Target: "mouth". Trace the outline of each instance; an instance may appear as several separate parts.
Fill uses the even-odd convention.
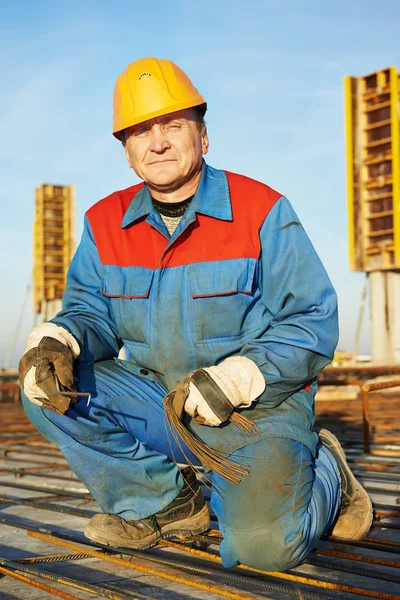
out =
[[[147,166],[157,165],[159,164],[163,164],[169,162],[176,162],[176,160],[174,159],[163,159],[165,160],[152,161],[154,162],[147,163]]]

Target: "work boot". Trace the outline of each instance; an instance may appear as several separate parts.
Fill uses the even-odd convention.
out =
[[[318,433],[322,445],[330,451],[334,458],[340,471],[341,479],[341,502],[340,511],[332,530],[328,533],[335,537],[351,540],[359,540],[366,536],[371,526],[373,517],[372,503],[366,491],[357,480],[351,471],[340,443],[334,434],[325,429],[321,429]]]
[[[154,546],[161,537],[175,536],[183,539],[203,532],[209,528],[210,522],[209,512],[199,485],[193,471],[189,466],[180,471],[184,479],[184,487],[176,498],[165,508],[151,516],[140,520],[126,520],[116,515],[102,514],[96,514],[89,522],[84,531],[85,536],[99,544],[117,547],[123,547],[135,549],[144,549]]]

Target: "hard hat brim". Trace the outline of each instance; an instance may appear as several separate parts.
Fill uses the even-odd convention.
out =
[[[183,110],[191,108],[198,108],[203,107],[205,108],[201,111],[203,117],[206,112],[207,108],[207,104],[201,96],[198,104],[193,104],[193,102],[183,102],[179,104],[175,104],[173,107],[165,108],[165,107],[147,114],[145,119],[142,118],[138,119],[129,119],[119,125],[118,129],[113,129],[113,136],[120,140],[122,136],[121,135],[123,131],[135,125],[145,122],[149,120],[160,116],[164,116],[170,114]]]

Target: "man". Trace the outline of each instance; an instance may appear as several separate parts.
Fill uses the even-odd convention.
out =
[[[355,540],[365,535],[372,521],[372,506],[365,491],[351,473],[338,440],[329,431],[313,432],[316,375],[332,358],[337,339],[336,295],[323,267],[288,200],[264,184],[236,174],[214,169],[203,162],[209,144],[204,118],[206,103],[185,74],[173,62],[148,58],[133,62],[117,80],[114,98],[114,135],[122,142],[129,165],[144,183],[114,193],[94,205],[86,214],[83,238],[70,267],[62,311],[51,321],[33,329],[20,365],[24,407],[31,421],[52,442],[58,445],[76,474],[87,487],[103,511],[91,519],[84,532],[91,540],[117,547],[148,548],[164,536],[191,536],[209,528],[209,513],[191,468],[178,468],[175,462],[201,464],[190,448],[176,444],[165,428],[163,398],[175,388],[186,389],[184,425],[204,444],[247,466],[249,472],[238,485],[223,477],[220,469],[206,471],[212,484],[211,505],[217,517],[223,538],[220,552],[226,568],[241,563],[270,571],[292,568],[304,558],[323,533],[333,527],[333,534]],[[80,396],[72,405],[59,389],[71,391],[91,392],[91,403]],[[256,433],[237,426],[238,413],[257,425]],[[130,353],[129,361],[117,357],[122,346]]]

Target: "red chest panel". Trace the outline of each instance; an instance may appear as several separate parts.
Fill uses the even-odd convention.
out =
[[[191,263],[249,257],[258,258],[260,251],[259,231],[270,210],[281,194],[263,184],[243,176],[227,172],[231,201],[233,221],[226,221],[201,214],[197,214],[197,220],[190,224],[186,229],[169,248],[163,261],[163,266],[173,267]],[[121,266],[137,266],[155,269],[159,266],[161,256],[168,243],[167,239],[146,221],[146,216],[135,222],[128,228],[122,229],[121,224],[125,213],[134,196],[144,185],[140,184],[115,193],[94,205],[87,213],[93,231],[101,262],[105,264],[113,264]]]

